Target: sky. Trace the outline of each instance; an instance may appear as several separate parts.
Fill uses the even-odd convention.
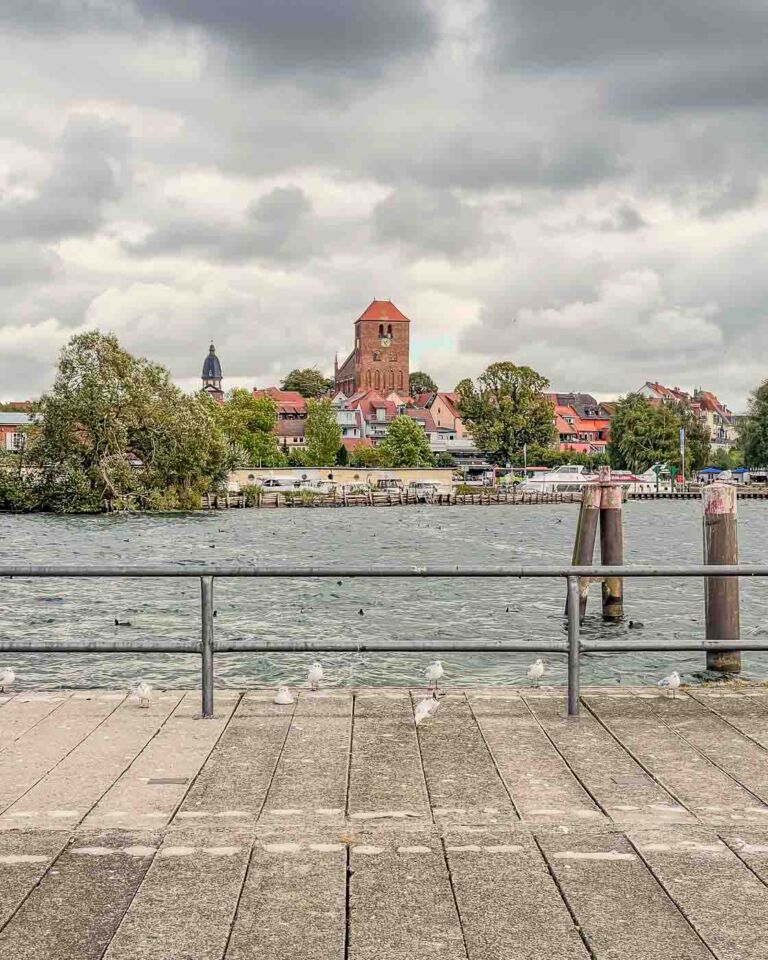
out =
[[[326,373],[351,350],[354,321],[373,298],[392,299],[411,320],[411,368],[427,370],[444,390],[500,359],[533,366],[559,391],[588,391],[603,399],[637,389],[645,380],[714,390],[736,411],[768,372],[768,204],[762,175],[768,159],[768,4],[760,0],[254,0],[3,0],[0,116],[0,400],[27,399],[50,387],[58,352],[73,333],[96,328],[115,333],[127,349],[167,365],[182,388],[195,389],[211,338],[223,365],[225,387],[275,384],[292,367],[316,365]]]

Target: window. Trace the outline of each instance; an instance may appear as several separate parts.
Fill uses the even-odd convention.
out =
[[[392,324],[388,324],[387,329],[387,334],[391,339],[393,336]]]
[[[384,336],[384,328],[383,324],[379,324],[379,336],[380,338]]]
[[[376,369],[374,376],[374,385],[376,390],[380,389],[381,385],[381,378],[380,371]]]
[[[373,361],[379,361],[380,359],[380,354],[378,351],[374,351],[373,354]]]
[[[403,374],[402,370],[398,372],[398,387],[401,391],[402,390],[404,386],[404,381]]]
[[[394,375],[394,371],[390,370],[388,373],[388,379],[390,388],[394,389],[395,382]]]
[[[384,407],[378,407],[376,410],[377,421],[384,421],[386,417],[386,411]]]

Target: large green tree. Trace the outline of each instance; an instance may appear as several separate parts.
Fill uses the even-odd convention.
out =
[[[383,465],[383,459],[380,447],[375,447],[367,446],[362,443],[357,443],[348,454],[348,465],[353,467],[370,468],[378,467]]]
[[[395,418],[390,425],[386,436],[378,447],[383,463],[392,467],[425,467],[434,465],[434,457],[430,448],[429,442],[423,428],[411,418],[404,414]]]
[[[334,386],[334,381],[325,377],[317,368],[305,368],[291,370],[281,383],[282,390],[299,392],[303,397],[312,398],[318,398],[332,390]]]
[[[741,441],[744,451],[745,464],[749,467],[761,467],[768,466],[768,379],[755,389],[749,397],[746,416],[742,419],[740,427]]]
[[[709,432],[686,404],[666,402],[652,403],[646,398],[637,394],[631,394],[616,402],[610,428],[610,438],[608,452],[612,466],[641,474],[657,462],[680,465],[680,428],[684,426],[686,433],[686,461],[685,468],[687,474],[706,465],[709,455]]]
[[[336,420],[336,413],[331,401],[327,398],[322,400],[308,399],[307,404],[307,417],[305,427],[308,461],[313,466],[331,466],[335,464],[341,441],[342,431]]]
[[[537,444],[545,446],[555,441],[554,410],[544,392],[549,385],[548,380],[530,367],[516,365],[510,362],[498,362],[490,365],[474,384],[470,379],[462,380],[457,386],[459,411],[477,446],[498,464],[510,462],[525,445]]]
[[[124,506],[157,509],[199,506],[201,494],[224,481],[231,462],[227,443],[215,420],[209,400],[185,394],[172,383],[167,369],[124,351],[115,337],[94,331],[74,336],[62,351],[53,388],[42,397],[37,407],[38,418],[25,453],[29,467],[26,474],[34,490],[35,507],[65,512],[89,511]]]
[[[249,466],[264,467],[278,466],[284,461],[278,446],[276,431],[277,419],[277,408],[275,402],[267,396],[256,397],[248,390],[241,388],[235,388],[227,394],[225,403],[221,405],[211,400],[211,407],[219,426],[233,447],[242,451]]]
[[[438,391],[437,384],[430,375],[422,371],[416,371],[409,374],[409,387],[410,395],[414,397],[424,393],[433,393]]]

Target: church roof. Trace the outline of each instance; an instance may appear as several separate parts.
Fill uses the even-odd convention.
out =
[[[378,300],[374,299],[357,320],[393,320],[410,322],[408,318],[389,300]]]
[[[222,371],[220,362],[215,352],[215,347],[213,343],[210,346],[208,355],[205,359],[202,372],[202,379],[209,379],[222,378]]]

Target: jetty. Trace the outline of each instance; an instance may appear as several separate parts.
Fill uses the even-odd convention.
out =
[[[655,688],[584,688],[579,718],[567,717],[562,689],[449,687],[435,716],[415,727],[413,707],[426,691],[378,688],[301,691],[291,706],[273,704],[274,691],[216,690],[214,718],[200,719],[200,692],[156,691],[147,710],[119,691],[24,691],[0,696],[0,959],[5,960],[305,960],[411,960],[416,956],[454,960],[659,960],[764,960],[768,938],[768,689],[761,684],[688,688],[669,698]]]

